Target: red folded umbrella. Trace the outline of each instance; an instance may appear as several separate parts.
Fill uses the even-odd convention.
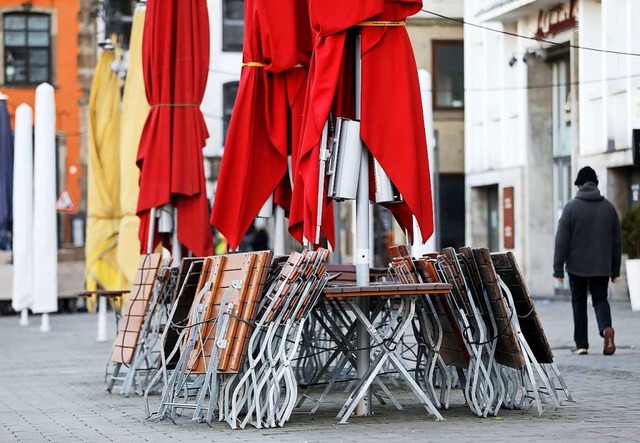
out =
[[[203,97],[208,74],[209,48],[209,29],[206,0],[155,0],[148,3],[143,38],[143,65],[146,95],[151,107],[142,135],[138,152],[137,163],[140,170],[140,190],[137,212],[141,220],[139,235],[142,253],[146,252],[150,213],[150,209],[170,203],[176,208],[178,215],[178,241],[197,256],[211,255],[213,251],[212,234],[208,223],[209,209],[206,194],[202,149],[208,136],[204,119],[199,107]]]
[[[296,165],[295,172],[292,206],[289,227],[291,235],[299,241],[305,239],[313,244],[316,243],[317,233],[319,164],[320,142],[323,129],[332,107],[345,105],[354,101],[353,95],[347,92],[353,79],[350,75],[344,75],[346,66],[353,65],[348,59],[347,42],[347,32],[349,28],[383,11],[384,0],[370,0],[354,2],[345,2],[341,0],[309,0],[309,6],[311,25],[316,34],[310,68],[303,118],[301,139],[299,152],[294,161]],[[323,205],[321,233],[333,244],[334,232],[332,209],[323,193]],[[350,117],[342,113],[336,113],[337,116]]]
[[[342,2],[338,0],[310,0],[310,14],[313,28],[317,33],[310,69],[301,145],[298,158],[290,224],[290,230],[297,239],[303,236],[310,240],[316,237],[319,161],[319,145],[323,127],[332,108],[336,111],[336,116],[350,117],[346,102],[354,100],[355,94],[349,88],[355,81],[348,66],[350,59],[348,29],[358,25],[362,36],[362,93],[361,136],[365,144],[381,165],[404,198],[404,202],[386,206],[392,211],[402,228],[413,234],[412,215],[416,215],[424,240],[428,239],[433,231],[431,190],[425,133],[416,64],[406,29],[400,22],[421,9],[422,2],[418,0],[371,0],[356,2]],[[332,229],[330,208],[324,211],[322,230],[326,237]]]
[[[291,198],[287,158],[296,139],[300,120],[297,114],[303,100],[302,91],[311,50],[311,34],[305,1],[297,0],[246,0],[245,5],[245,33],[243,51],[244,66],[225,145],[212,213],[211,222],[226,238],[231,248],[236,248],[270,194],[275,194],[274,201],[288,212]]]
[[[413,51],[405,26],[376,26],[375,22],[401,22],[422,8],[422,0],[385,0],[384,12],[369,19],[375,26],[361,26],[362,44],[362,93],[361,136],[364,142],[402,195],[403,202],[383,206],[391,210],[401,227],[413,235],[412,214],[416,217],[424,242],[433,234],[433,213],[431,185],[426,138],[417,68]]]

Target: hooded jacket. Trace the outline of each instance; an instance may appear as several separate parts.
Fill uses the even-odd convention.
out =
[[[555,241],[554,264],[554,277],[564,277],[564,263],[568,273],[584,277],[594,277],[598,276],[619,277],[621,258],[621,237],[619,217],[613,205],[601,195],[597,186],[592,182],[588,182],[580,187],[575,197],[565,207],[559,222]]]

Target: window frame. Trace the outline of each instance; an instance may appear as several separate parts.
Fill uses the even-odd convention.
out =
[[[53,83],[53,56],[54,36],[52,31],[54,23],[54,18],[51,13],[44,11],[7,10],[2,16],[2,85],[9,87],[35,86],[44,82]],[[25,81],[8,81],[6,73],[6,61],[7,51],[13,48],[19,48],[25,50]],[[22,46],[8,45],[6,37],[7,32],[12,32],[6,28],[5,23],[6,19],[13,16],[14,17],[20,16],[25,18],[25,27],[23,31],[26,43]],[[29,16],[45,17],[47,20],[47,30],[36,30],[47,34],[49,44],[45,46],[29,45]],[[31,65],[30,58],[30,54],[31,50],[45,50],[47,54],[46,75],[46,79],[42,81],[32,81],[30,78],[30,69]]]
[[[227,26],[230,26],[225,22],[228,20],[226,16],[226,9],[230,1],[241,1],[244,8],[244,0],[222,0],[222,14],[221,18],[222,22],[222,52],[242,52],[243,48],[243,41],[238,46],[234,43],[230,43],[225,37],[226,33],[225,31]],[[244,15],[242,19],[243,33],[244,37]]]
[[[458,107],[452,106],[444,106],[438,105],[438,55],[437,51],[439,47],[461,47],[463,50],[463,77],[464,75],[464,39],[437,39],[431,41],[432,59],[432,106],[434,111],[464,111],[465,107],[464,76],[463,79],[463,101],[462,106]]]
[[[234,109],[240,82],[236,80],[222,83],[222,117],[223,131],[222,133],[223,137],[222,142],[223,148],[226,144],[226,138],[228,134],[228,131],[233,113],[233,109]],[[227,98],[228,92],[231,88],[235,87],[236,93],[234,97],[233,103],[231,107],[231,112],[227,113]]]

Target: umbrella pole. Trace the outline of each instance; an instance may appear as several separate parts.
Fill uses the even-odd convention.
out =
[[[276,204],[274,212],[274,240],[273,247],[275,255],[285,255],[285,213],[283,208]]]
[[[182,250],[181,245],[178,239],[178,213],[177,208],[174,207],[173,211],[174,221],[172,235],[172,260],[174,267],[178,267],[181,262],[182,258]]]
[[[147,254],[153,253],[155,224],[156,213],[156,209],[155,207],[150,210],[149,226],[147,242]]]
[[[369,213],[369,162],[367,150],[363,150],[360,168],[356,201],[356,252],[355,256],[356,274],[356,282],[359,287],[369,285],[370,277]],[[364,377],[370,365],[370,338],[364,324],[358,321],[357,330],[357,372],[358,378]],[[360,120],[361,112],[361,36],[359,32],[356,38],[356,67],[355,74],[356,82],[355,86],[356,94],[355,100],[356,108],[356,120]],[[357,406],[356,413],[359,416],[371,415],[371,394],[370,389]],[[359,297],[357,301],[358,306],[365,315],[369,316],[370,310],[368,297]]]

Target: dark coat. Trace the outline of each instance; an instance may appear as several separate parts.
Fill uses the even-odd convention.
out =
[[[621,238],[619,217],[613,205],[601,195],[596,185],[591,182],[587,182],[580,188],[574,199],[569,202],[565,207],[559,222],[555,241],[554,264],[554,277],[564,277],[564,263],[568,273],[584,277],[606,276],[611,277],[618,277],[620,273],[621,255]]]

